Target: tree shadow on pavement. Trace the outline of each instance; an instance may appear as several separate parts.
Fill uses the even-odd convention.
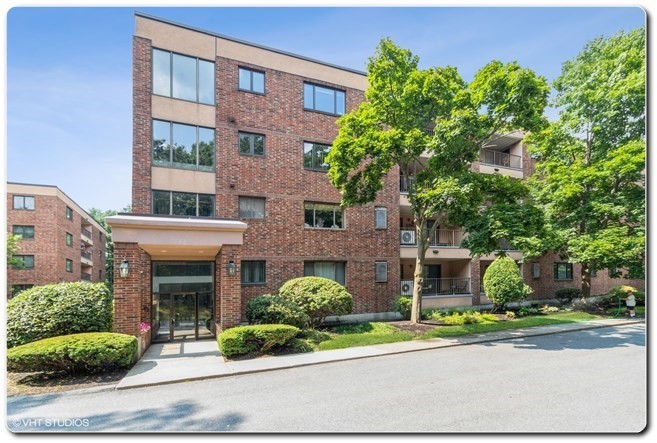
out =
[[[239,426],[244,420],[244,416],[240,413],[226,413],[217,417],[207,418],[199,418],[200,408],[195,402],[183,401],[166,406],[150,408],[139,411],[130,410],[83,416],[68,417],[72,423],[64,423],[64,418],[52,417],[45,417],[38,421],[38,417],[22,418],[8,418],[8,428],[14,432],[86,432],[109,431],[136,432],[188,432],[192,431],[201,432],[222,432],[239,431]],[[51,419],[51,425],[47,425],[46,419]],[[52,425],[54,421],[56,425]]]

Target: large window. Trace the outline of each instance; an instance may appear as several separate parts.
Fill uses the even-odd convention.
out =
[[[196,169],[210,172],[214,172],[215,140],[215,133],[213,129],[182,124],[157,120],[153,120],[152,140],[153,162],[154,166],[165,166],[188,169]]]
[[[208,104],[214,104],[214,63],[196,58],[161,50],[153,49],[153,94]]]
[[[265,215],[265,198],[243,197],[239,197],[239,218],[258,219],[264,219]]]
[[[241,284],[264,284],[266,281],[266,272],[265,261],[246,261],[242,260],[241,263]]]
[[[73,272],[73,263],[71,259],[66,259],[66,262],[65,267],[67,272]]]
[[[338,205],[314,203],[304,203],[305,221],[305,227],[336,229],[343,229],[344,227],[343,209]]]
[[[328,154],[331,148],[331,146],[316,143],[304,142],[304,168],[308,169],[324,171],[328,170],[329,164],[325,160],[325,158]]]
[[[336,115],[343,115],[345,112],[345,92],[338,90],[308,83],[304,83],[304,109],[313,110]]]
[[[68,246],[72,246],[73,244],[73,237],[71,233],[66,232],[66,245]]]
[[[558,262],[554,262],[554,280],[573,280],[573,267],[572,263]]]
[[[35,210],[35,196],[13,196],[13,209],[24,210]]]
[[[21,264],[14,266],[14,269],[34,269],[34,263],[35,263],[33,255],[15,255],[14,258],[16,258]]]
[[[34,226],[14,225],[13,228],[13,234],[15,235],[19,235],[24,239],[34,239]]]
[[[263,156],[265,148],[265,136],[256,134],[245,133],[239,132],[239,143],[238,150],[240,154],[244,155]]]
[[[264,94],[265,90],[265,73],[243,68],[239,68],[239,90]]]
[[[205,217],[212,217],[214,214],[214,195],[175,192],[167,191],[153,191],[153,214],[164,215],[192,216]]]
[[[343,285],[345,285],[345,262],[322,262],[316,261],[314,262],[304,262],[304,276],[314,276],[327,278]]]
[[[18,284],[16,285],[12,285],[12,296],[14,296],[14,297],[23,291],[31,288],[35,285],[31,284]]]

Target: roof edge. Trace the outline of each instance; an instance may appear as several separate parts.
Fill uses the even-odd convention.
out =
[[[156,21],[189,30],[205,34],[214,37],[219,38],[269,51],[296,58],[302,60],[314,63],[364,76],[368,76],[366,72],[338,65],[316,59],[285,51],[278,49],[236,38],[214,32],[191,26],[141,12],[135,10],[134,15],[140,17]]]

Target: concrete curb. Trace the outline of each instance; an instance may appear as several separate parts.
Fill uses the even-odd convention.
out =
[[[125,378],[117,384],[115,389],[120,390],[217,378],[296,368],[315,365],[414,352],[474,344],[509,340],[584,330],[628,325],[643,323],[641,319],[634,320],[626,319],[611,319],[586,322],[570,323],[519,329],[513,329],[474,335],[466,335],[453,338],[438,338],[422,340],[416,340],[327,351],[229,362],[224,362],[223,367],[217,365],[216,372],[205,375],[167,379],[149,382],[131,382]]]

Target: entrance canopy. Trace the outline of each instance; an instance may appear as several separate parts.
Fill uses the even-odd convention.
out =
[[[155,260],[187,260],[194,259],[199,260],[214,259],[223,245],[243,245],[243,233],[247,227],[246,223],[236,220],[199,218],[190,218],[142,215],[121,214],[105,218],[106,222],[112,227],[112,242],[136,243]]]

